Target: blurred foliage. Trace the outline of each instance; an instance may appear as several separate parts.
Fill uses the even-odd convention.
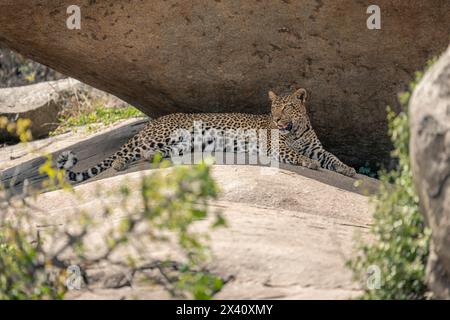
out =
[[[193,273],[186,270],[182,274],[177,283],[177,287],[183,290],[190,292],[193,298],[199,300],[208,300],[212,298],[214,294],[221,290],[225,282],[220,277],[213,276],[209,273],[205,272],[201,272]]]
[[[7,223],[2,226],[2,230],[0,234],[0,300],[23,299],[61,299],[65,291],[63,279],[64,273],[62,269],[56,269],[52,268],[51,263],[46,261],[46,257],[43,251],[39,249],[39,245],[31,243],[27,233],[19,230],[17,225]]]
[[[33,61],[25,58],[19,54],[16,53],[5,48],[0,48],[0,88],[28,85],[39,82],[63,79],[65,76],[47,67]]]
[[[361,299],[427,299],[428,295],[425,279],[425,271],[428,254],[430,231],[425,227],[423,218],[419,210],[419,199],[414,186],[409,153],[409,120],[407,108],[411,94],[423,75],[423,72],[416,72],[414,81],[410,85],[409,91],[399,94],[399,100],[405,109],[397,115],[388,106],[387,111],[388,131],[394,146],[392,156],[398,159],[398,165],[396,169],[389,172],[384,170],[380,172],[381,187],[372,200],[374,206],[373,225],[371,229],[372,241],[368,244],[360,244],[356,256],[346,264],[354,271],[355,278],[363,283],[364,293]],[[379,267],[380,272],[381,287],[370,289],[366,284],[367,279],[374,276],[368,270],[373,270],[373,266]],[[427,63],[427,68],[433,64],[435,59]]]
[[[8,119],[8,118],[4,116],[0,116],[0,134],[2,129],[7,131],[9,134],[19,137],[20,142],[24,143],[32,140],[32,135],[29,129],[31,122],[29,119],[24,119],[20,118],[16,121],[12,121]]]
[[[209,299],[224,286],[224,280],[205,269],[205,264],[210,258],[209,240],[208,233],[196,231],[193,224],[200,220],[207,220],[210,228],[225,226],[225,221],[220,212],[209,213],[208,202],[217,196],[218,188],[210,173],[211,162],[207,161],[191,167],[179,166],[165,170],[158,169],[168,167],[169,163],[156,156],[153,165],[154,171],[142,178],[137,189],[130,189],[129,184],[122,184],[117,189],[99,190],[96,196],[105,202],[100,216],[97,211],[90,213],[79,211],[74,215],[75,221],[64,221],[64,226],[40,228],[36,225],[51,226],[55,224],[45,213],[39,222],[32,213],[41,210],[37,198],[39,191],[33,190],[25,182],[22,194],[14,193],[0,185],[0,281],[0,299],[63,299],[68,289],[68,281],[72,276],[70,267],[109,263],[127,269],[132,281],[135,274],[143,274],[150,269],[160,271],[159,282],[174,296],[180,298]],[[78,197],[74,188],[64,180],[64,171],[53,168],[51,156],[46,161],[38,171],[47,176],[43,186],[48,189],[62,188]],[[179,263],[169,260],[148,262],[147,254],[157,243],[169,245],[178,255]],[[19,121],[12,125],[4,118],[0,118],[0,127],[15,131],[27,141],[29,121]],[[100,225],[107,230],[101,236],[102,245],[96,246],[94,258],[87,249],[93,247],[87,236],[97,231]],[[123,261],[117,261],[111,258],[118,251],[127,253],[125,267]],[[119,198],[121,205],[108,206],[107,198],[112,195]],[[121,212],[120,223],[106,223],[115,220],[110,217],[118,208]],[[84,286],[90,285],[82,268],[78,282]]]
[[[11,194],[0,183],[0,300],[11,299],[57,299],[62,297],[64,291],[61,279],[62,274],[51,267],[47,260],[45,253],[41,250],[41,243],[37,236],[33,241],[26,230],[22,230],[20,226],[28,224],[28,217],[24,199],[22,199]],[[22,143],[24,143],[31,139],[31,132],[28,130],[31,123],[30,119],[19,119],[15,122],[11,122],[5,117],[0,117],[0,129],[5,129],[10,133],[19,136]],[[8,219],[8,214],[14,213],[14,219]]]

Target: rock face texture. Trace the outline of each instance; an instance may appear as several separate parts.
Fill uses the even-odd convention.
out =
[[[267,93],[270,88],[279,92],[300,86],[311,90],[310,111],[313,125],[327,148],[351,165],[358,165],[368,161],[383,161],[387,159],[390,144],[386,134],[385,112],[386,104],[396,107],[396,95],[411,78],[413,72],[423,66],[426,60],[446,48],[450,26],[450,3],[446,0],[376,1],[381,9],[381,30],[368,30],[366,21],[369,17],[367,2],[347,0],[337,2],[315,0],[293,1],[219,1],[199,0],[184,2],[175,0],[163,1],[131,1],[125,0],[77,1],[81,11],[81,29],[70,30],[66,27],[67,9],[74,2],[69,0],[51,0],[23,1],[2,1],[0,7],[1,43],[35,60],[102,90],[112,93],[139,108],[151,117],[173,112],[202,112],[235,111],[259,113],[268,111]]]
[[[415,182],[421,201],[422,211],[428,224],[432,230],[432,236],[431,251],[428,266],[428,280],[430,288],[435,294],[437,298],[450,299],[450,47],[438,61],[426,74],[414,92],[410,105],[411,125],[411,138],[410,145]]]

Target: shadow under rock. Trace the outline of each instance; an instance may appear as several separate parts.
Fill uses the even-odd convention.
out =
[[[115,152],[130,138],[140,131],[146,122],[141,120],[130,124],[95,136],[91,138],[74,144],[70,146],[52,153],[52,158],[56,159],[61,152],[67,150],[71,150],[77,154],[79,161],[77,165],[74,169],[78,171],[84,170],[100,162],[105,158]],[[284,164],[280,164],[280,169],[287,170],[282,172],[286,174],[299,175],[348,191],[364,195],[369,195],[374,193],[378,189],[379,181],[370,177],[358,174],[356,177],[350,178],[324,169],[316,170],[312,170],[302,167]],[[0,173],[0,182],[12,191],[20,193],[23,189],[24,181],[28,180],[29,186],[36,189],[40,189],[45,177],[39,174],[38,170],[41,165],[46,161],[46,157],[38,157],[11,168],[7,169]],[[104,179],[110,177],[143,170],[147,170],[151,168],[151,164],[144,161],[139,161],[129,166],[126,170],[118,172],[112,169],[109,169],[95,177],[83,183]]]

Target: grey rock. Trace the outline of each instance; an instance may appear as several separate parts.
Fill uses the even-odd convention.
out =
[[[422,212],[428,225],[432,231],[431,251],[428,263],[427,274],[429,286],[437,298],[450,299],[450,47],[425,75],[415,90],[410,103],[411,129],[411,136],[410,145],[415,184],[419,194]]]
[[[75,95],[83,87],[88,87],[76,80],[70,79],[64,79],[64,80],[45,82],[26,86],[6,88],[0,89],[0,116],[5,116],[12,121],[22,118],[27,118],[33,121],[30,128],[34,138],[40,138],[46,135],[57,127],[59,123],[58,119],[59,113],[63,108],[67,97]],[[15,139],[5,131],[0,131],[0,142],[4,142],[6,139]]]
[[[113,96],[91,87],[74,79],[69,78],[63,80],[44,82],[25,86],[6,88],[0,88],[0,116],[5,116],[12,121],[16,121],[18,118],[29,119],[32,121],[30,129],[34,138],[42,138],[48,135],[52,131],[56,129],[60,123],[60,113],[63,109],[70,108],[84,108],[87,104],[91,104],[101,101],[105,107],[122,107],[128,105],[123,101]],[[0,132],[0,143],[9,140],[13,140],[17,138],[2,129]]]

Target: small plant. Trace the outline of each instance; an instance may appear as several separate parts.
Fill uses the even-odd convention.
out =
[[[362,299],[424,299],[428,297],[427,287],[425,281],[425,272],[428,254],[430,232],[425,226],[422,215],[419,210],[419,199],[414,186],[409,153],[409,120],[407,107],[411,93],[422,76],[423,72],[417,72],[408,92],[400,93],[399,99],[405,109],[397,115],[388,107],[387,116],[389,127],[389,134],[394,146],[392,156],[398,159],[398,165],[396,170],[380,172],[381,188],[372,200],[374,204],[373,226],[371,232],[373,239],[369,244],[359,244],[357,255],[346,264],[354,271],[355,278],[363,284],[365,289]],[[380,287],[375,289],[368,288],[365,284],[369,272],[375,265],[380,272]],[[428,62],[429,67],[435,60]]]
[[[211,299],[214,295],[222,289],[224,282],[222,279],[207,272],[199,272],[193,273],[186,269],[182,274],[177,283],[177,287],[183,290],[190,292],[194,299],[199,300],[207,300]]]
[[[69,130],[76,130],[77,127],[86,126],[89,131],[97,130],[102,125],[109,125],[123,119],[146,117],[143,113],[137,109],[131,106],[120,108],[109,108],[99,105],[94,105],[93,108],[79,110],[76,112],[72,111],[63,113],[59,120],[60,126],[49,135],[55,135],[63,133]]]

